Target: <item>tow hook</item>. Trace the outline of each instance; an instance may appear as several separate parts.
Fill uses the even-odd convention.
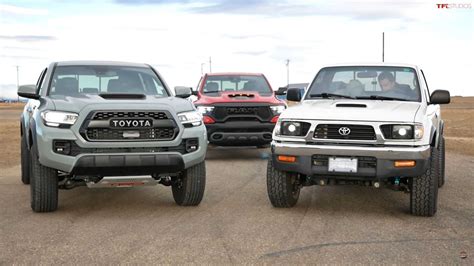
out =
[[[170,176],[165,176],[160,178],[158,183],[163,185],[166,186],[170,186],[172,185],[172,181]]]

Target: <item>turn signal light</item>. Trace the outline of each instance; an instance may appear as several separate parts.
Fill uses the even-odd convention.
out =
[[[205,124],[211,124],[215,123],[215,120],[212,118],[208,116],[204,115],[203,118],[204,125]]]
[[[394,162],[394,166],[398,168],[409,167],[414,167],[416,165],[416,161],[412,160],[405,160],[401,161],[396,161]]]
[[[277,123],[277,122],[279,118],[279,116],[275,116],[271,119],[271,123]]]
[[[276,158],[278,158],[278,161],[285,162],[294,163],[296,161],[296,157],[294,156],[290,156],[280,155]]]

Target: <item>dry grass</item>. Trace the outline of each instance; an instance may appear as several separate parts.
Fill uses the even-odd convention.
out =
[[[468,155],[474,156],[474,97],[453,97],[451,104],[442,107],[442,116],[446,123],[445,128],[446,142],[448,151]],[[13,103],[13,104],[0,103],[0,147],[2,147],[0,158],[0,168],[17,165],[20,159],[20,147],[19,142],[20,138],[19,125],[19,120],[20,114],[23,108],[24,104]]]

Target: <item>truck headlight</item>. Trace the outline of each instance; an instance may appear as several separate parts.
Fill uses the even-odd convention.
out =
[[[395,139],[413,139],[413,126],[409,125],[393,125],[392,128],[392,138]]]
[[[285,121],[281,122],[280,130],[278,133],[285,136],[305,136],[309,130],[310,124],[305,122],[289,121]]]
[[[182,126],[189,127],[198,126],[202,124],[202,116],[199,112],[195,111],[189,111],[191,112],[187,112],[179,113],[178,116],[179,121],[184,125]]]
[[[278,105],[274,106],[270,106],[270,108],[274,114],[281,114],[286,108],[286,106],[284,105]]]
[[[214,110],[214,107],[212,106],[198,106],[196,107],[198,111],[199,112],[203,115],[210,113]]]
[[[45,125],[52,127],[65,127],[67,128],[71,126],[77,121],[78,115],[79,114],[69,112],[55,111],[44,111],[40,114],[43,120]]]

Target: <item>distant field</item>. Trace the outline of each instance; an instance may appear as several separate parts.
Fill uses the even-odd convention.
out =
[[[474,97],[453,97],[451,104],[442,107],[442,117],[446,122],[445,131],[447,151],[474,156]],[[24,105],[21,103],[0,103],[0,144],[2,148],[0,155],[0,167],[11,166],[19,163],[19,117]]]

